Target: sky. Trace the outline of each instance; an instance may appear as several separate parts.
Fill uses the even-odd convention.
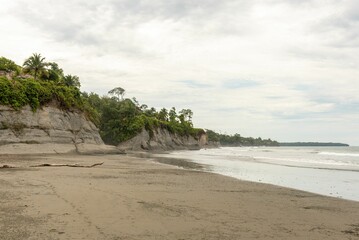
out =
[[[0,55],[11,59],[20,65],[33,53],[39,53],[49,61],[56,61],[67,74],[79,75],[82,85],[81,90],[105,95],[108,91],[116,87],[125,88],[127,98],[136,97],[139,102],[158,109],[174,107],[178,110],[189,107],[194,113],[194,126],[229,134],[239,133],[243,136],[270,138],[283,142],[298,141],[342,142],[359,146],[359,1],[355,0],[140,0],[75,0],[71,1],[37,0],[0,0]]]

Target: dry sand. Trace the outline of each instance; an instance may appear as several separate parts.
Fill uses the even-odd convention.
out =
[[[348,201],[264,184],[241,181],[219,175],[190,170],[179,169],[173,166],[156,163],[143,159],[120,155],[85,156],[79,155],[20,156],[0,156],[0,165],[9,164],[19,167],[11,169],[0,169],[0,239],[10,240],[33,239],[157,239],[231,239],[359,239],[359,202]],[[43,163],[64,163],[69,164],[78,163],[91,164],[104,161],[103,165],[92,168],[51,167],[31,168],[27,166]]]

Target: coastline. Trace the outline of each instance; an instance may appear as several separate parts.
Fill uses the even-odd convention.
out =
[[[248,182],[212,173],[188,170],[165,164],[156,164],[151,161],[133,156],[117,155],[13,155],[0,157],[0,165],[9,164],[18,167],[11,169],[0,169],[0,230],[3,234],[0,239],[182,239],[340,239],[354,239],[359,237],[359,203],[261,183]],[[98,162],[105,162],[101,166],[90,168],[47,167],[41,168],[29,168],[30,165],[45,163],[75,163],[92,164]]]
[[[266,148],[231,148],[227,149],[204,150],[195,152],[187,151],[178,151],[163,155],[163,157],[184,159],[199,164],[205,164],[208,171],[235,178],[241,180],[270,184],[314,193],[322,195],[341,198],[350,200],[359,201],[359,195],[357,182],[359,181],[357,160],[351,156],[348,158],[341,157],[328,160],[327,156],[321,157],[318,151],[312,151],[304,150],[304,152],[310,152],[307,156],[300,153],[303,149],[297,149],[293,152],[275,150]],[[322,158],[318,160],[318,156]]]

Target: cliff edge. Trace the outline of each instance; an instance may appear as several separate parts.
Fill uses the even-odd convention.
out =
[[[139,151],[146,150],[157,151],[180,150],[197,150],[204,147],[208,146],[207,134],[204,132],[195,137],[191,136],[182,136],[170,132],[166,129],[162,128],[157,128],[150,132],[144,129],[138,135],[133,138],[118,145],[119,148],[125,150]]]
[[[80,111],[76,112],[65,111],[53,106],[45,106],[34,112],[28,105],[19,110],[15,110],[10,107],[0,105],[0,154],[57,153],[99,153],[118,152],[117,148],[105,145],[100,137],[98,129],[91,121],[87,120],[84,114]]]

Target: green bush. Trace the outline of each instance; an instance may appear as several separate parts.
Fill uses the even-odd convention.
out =
[[[12,61],[6,58],[2,57],[0,57],[0,71],[11,72],[16,72],[18,74],[20,71],[20,67],[17,65]]]
[[[26,105],[29,101],[26,95],[26,88],[20,83],[16,81],[11,83],[12,87],[12,92],[11,97],[9,100],[10,104],[14,109],[18,109]]]
[[[4,77],[0,77],[0,87],[1,91],[0,98],[0,103],[3,105],[9,105],[13,107],[14,109],[18,109],[27,104],[27,99],[24,86],[20,83],[16,81],[11,81]]]
[[[1,92],[0,97],[0,103],[3,105],[10,105],[10,101],[12,93],[12,87],[10,82],[7,78],[3,77],[0,77],[0,88]]]
[[[60,107],[66,110],[78,110],[85,111],[90,118],[97,119],[98,117],[96,111],[89,105],[84,103],[84,99],[81,95],[81,93],[78,88],[71,86],[62,86],[52,82],[30,79],[19,79],[9,80],[4,77],[0,77],[0,104],[12,106],[15,109],[19,109],[28,104],[34,112],[41,106],[54,100],[58,103]]]
[[[82,100],[80,91],[76,87],[64,86],[60,86],[53,84],[53,95],[58,102],[60,103],[60,107],[64,108],[65,109],[73,109],[71,108],[83,109],[83,102]]]

